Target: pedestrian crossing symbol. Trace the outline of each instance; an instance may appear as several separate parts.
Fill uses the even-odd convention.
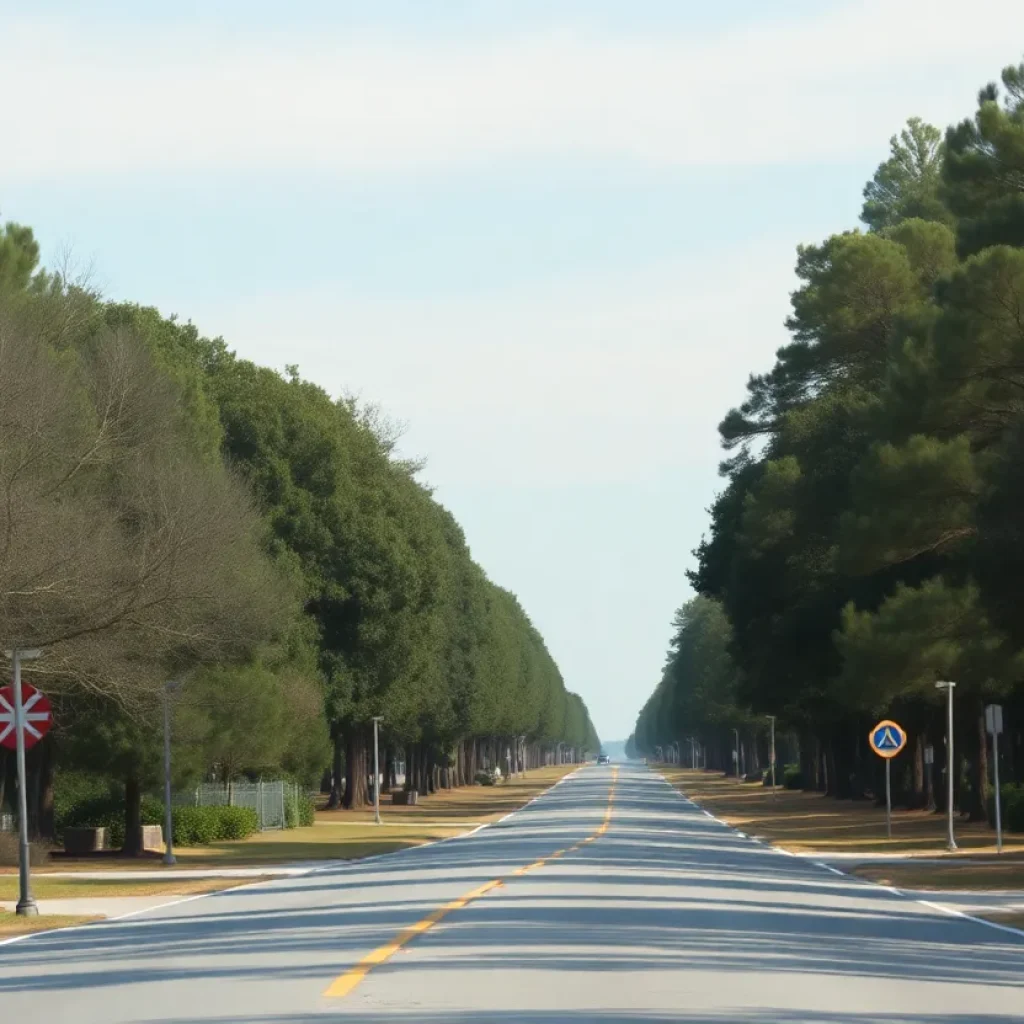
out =
[[[902,751],[906,744],[908,734],[896,723],[889,720],[883,720],[874,727],[869,734],[869,743],[876,754],[887,759],[894,757]]]

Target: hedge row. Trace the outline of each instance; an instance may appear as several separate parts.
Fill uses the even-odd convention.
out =
[[[172,809],[173,842],[178,846],[206,845],[214,842],[244,839],[258,830],[258,818],[254,809],[228,806],[206,807],[179,806]],[[125,837],[124,810],[123,800],[115,796],[92,797],[64,809],[56,826],[60,839],[67,827],[103,827],[107,829],[108,845],[112,848],[122,847]],[[141,823],[145,825],[164,825],[164,806],[160,801],[146,797],[142,802]]]

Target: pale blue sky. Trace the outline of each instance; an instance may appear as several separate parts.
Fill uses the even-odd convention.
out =
[[[0,89],[21,101],[0,111],[0,214],[34,225],[50,258],[69,245],[109,296],[152,303],[225,338],[240,354],[277,367],[292,362],[332,392],[356,391],[408,424],[405,447],[429,459],[425,476],[463,524],[476,557],[495,580],[517,592],[605,738],[624,738],[661,669],[673,610],[689,595],[684,575],[718,485],[716,423],[782,341],[795,245],[856,224],[862,186],[906,117],[917,114],[941,124],[970,113],[977,89],[1022,54],[1024,7],[1016,0],[869,0],[822,2],[575,0],[337,3],[35,2],[30,9],[0,0]]]

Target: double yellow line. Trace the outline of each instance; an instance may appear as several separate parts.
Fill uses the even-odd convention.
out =
[[[416,937],[428,931],[452,912],[460,909],[494,889],[504,885],[504,878],[496,878],[442,906],[411,926],[399,932],[393,940],[379,947],[337,978],[324,992],[326,998],[341,998],[349,994],[373,968],[388,961],[401,949]],[[521,876],[569,853],[577,851],[607,832],[611,823],[618,768],[613,766],[612,777],[603,823],[592,834],[572,846],[558,850],[547,857],[514,870],[509,877]]]

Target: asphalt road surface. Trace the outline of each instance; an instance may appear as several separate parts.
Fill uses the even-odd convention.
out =
[[[511,818],[466,837],[381,858],[198,898],[122,920],[0,946],[0,1020],[54,1024],[178,1024],[211,1020],[223,1024],[301,1024],[331,1020],[417,1024],[623,1024],[627,1022],[923,1022],[1007,1024],[1024,1020],[1024,940],[770,849],[713,821],[645,767],[583,768]]]

